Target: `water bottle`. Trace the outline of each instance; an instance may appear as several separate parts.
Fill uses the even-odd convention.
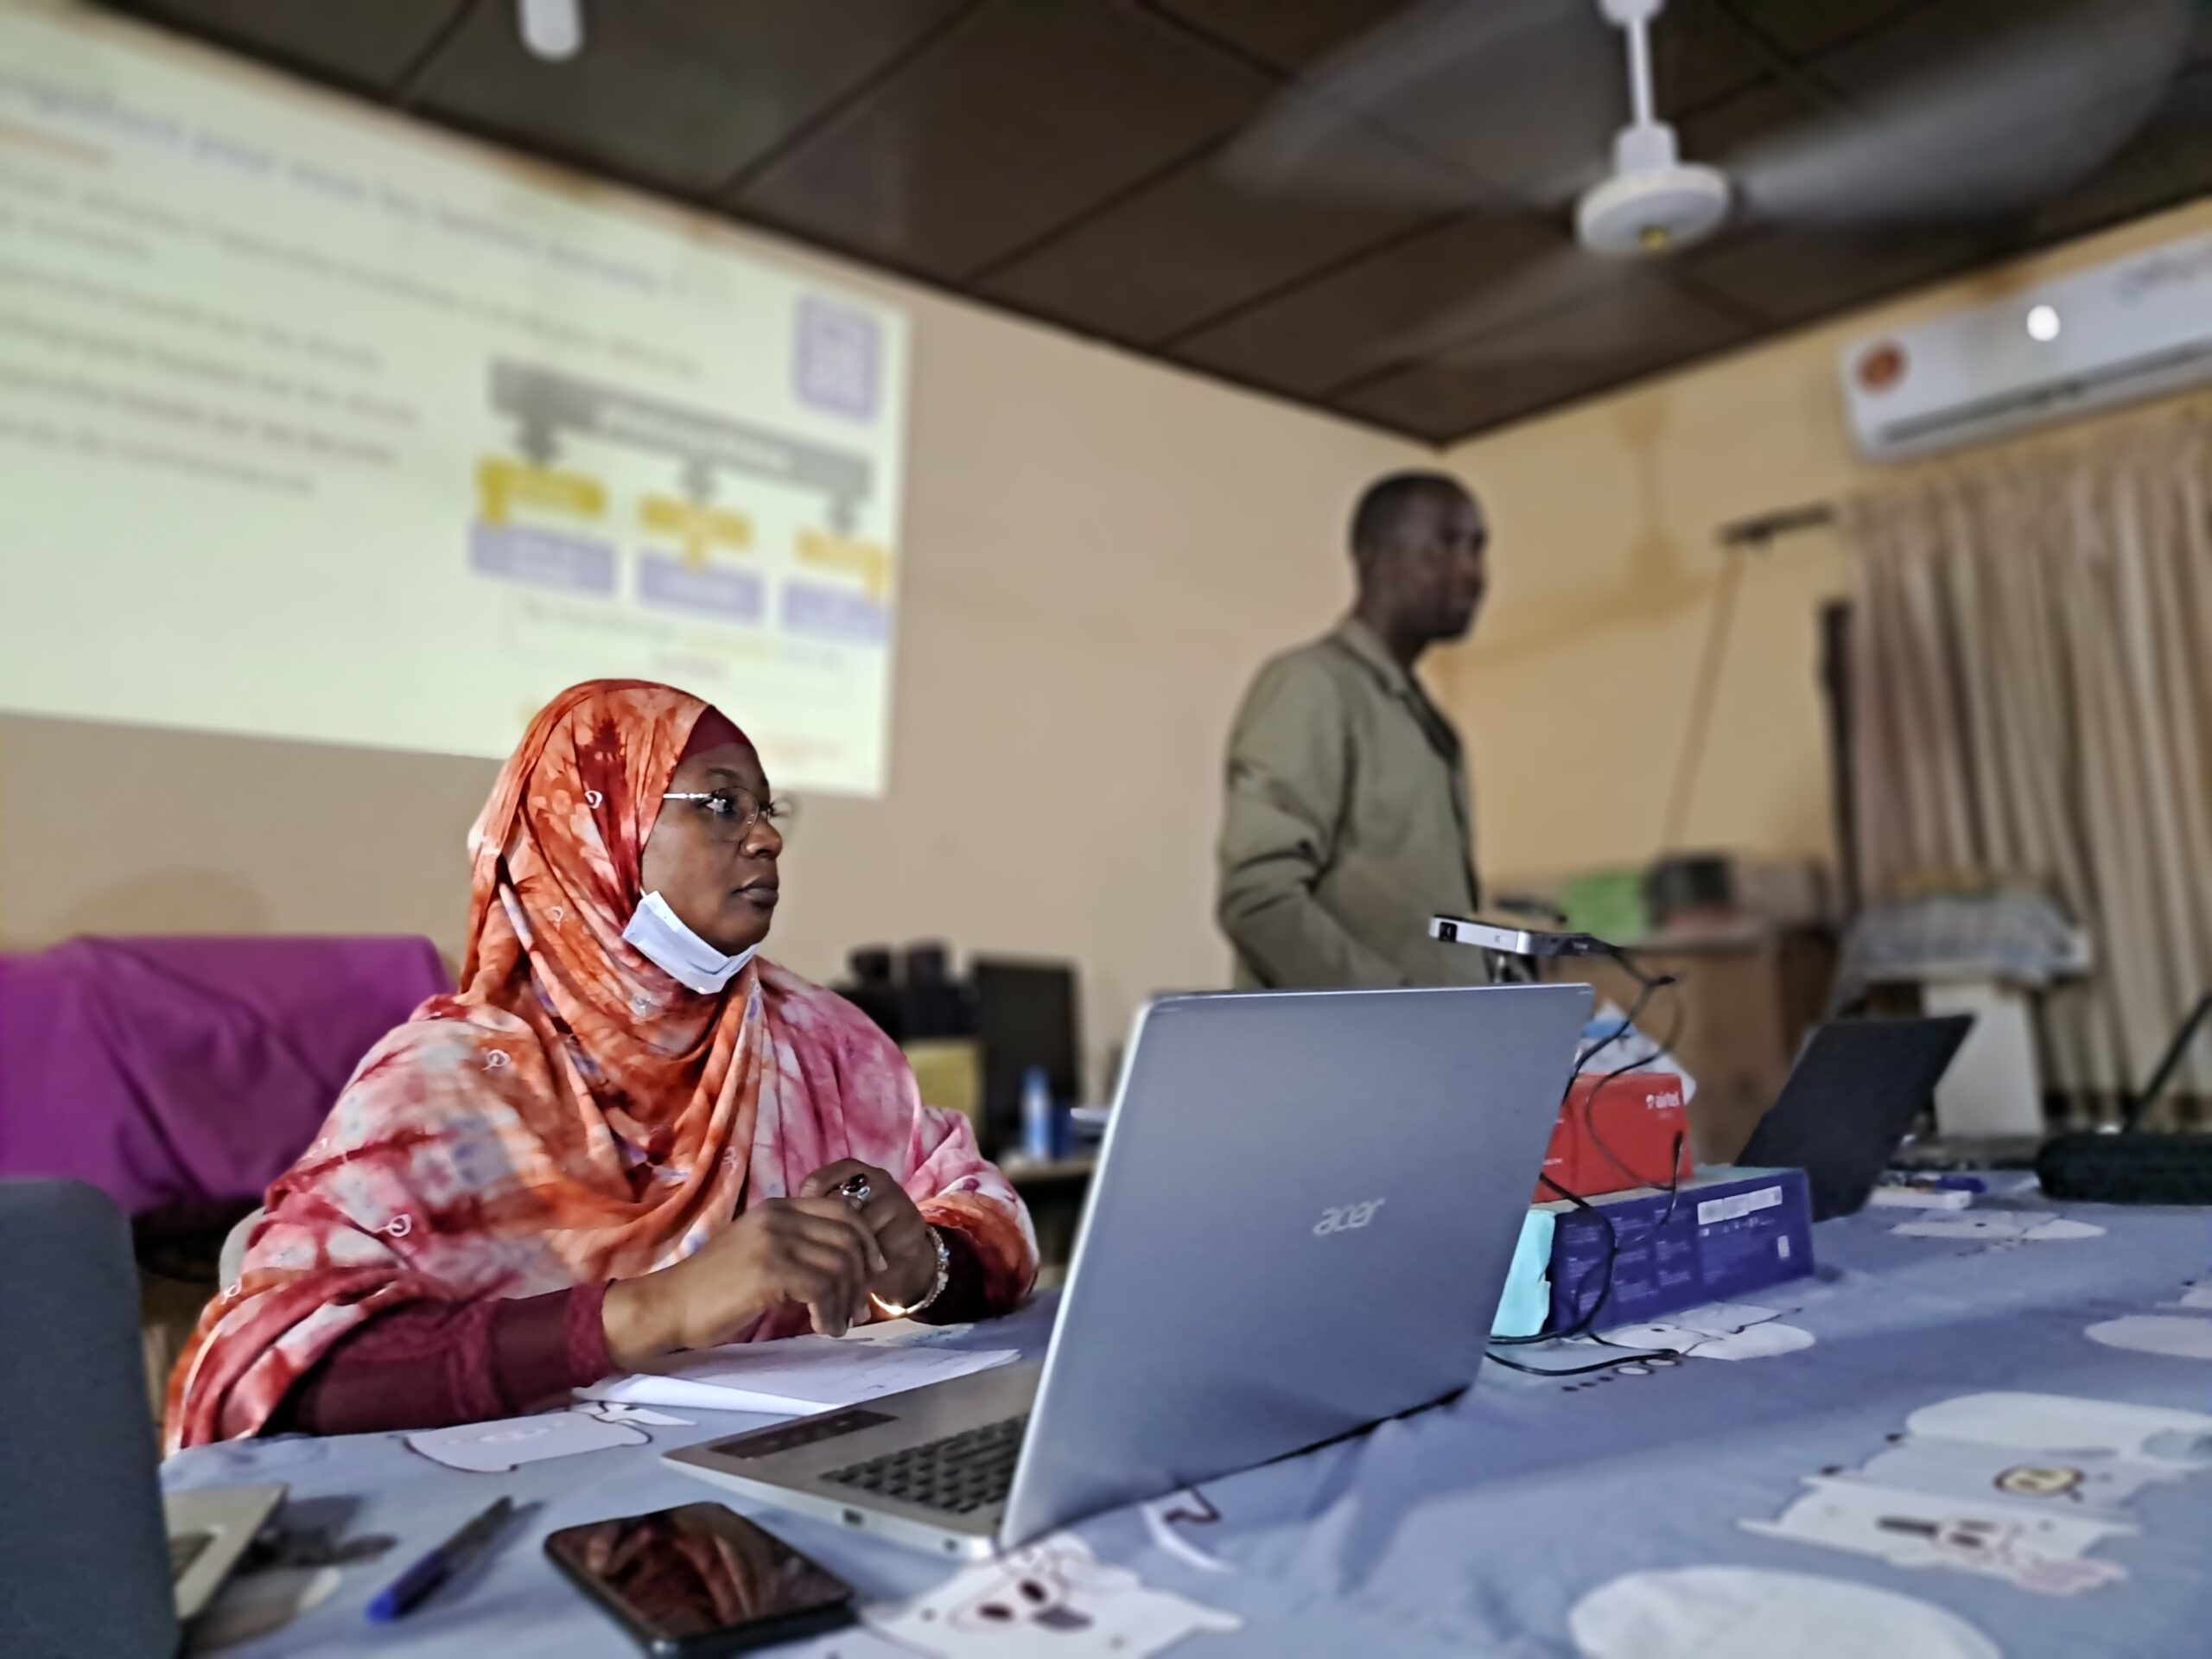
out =
[[[1046,1071],[1040,1066],[1032,1066],[1023,1072],[1020,1097],[1022,1150],[1026,1158],[1037,1163],[1052,1160],[1056,1152],[1055,1107]]]

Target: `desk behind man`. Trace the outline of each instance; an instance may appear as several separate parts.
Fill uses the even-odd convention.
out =
[[[1454,477],[1432,472],[1386,476],[1363,493],[1351,526],[1358,595],[1351,615],[1328,636],[1269,661],[1248,692],[1230,739],[1218,867],[1217,917],[1235,950],[1240,988],[1383,987],[1462,982],[1482,976],[1482,955],[1429,940],[1426,924],[1434,912],[1471,912],[1478,905],[1465,761],[1457,732],[1422,691],[1412,667],[1428,645],[1466,634],[1486,590],[1487,527],[1479,505]]]

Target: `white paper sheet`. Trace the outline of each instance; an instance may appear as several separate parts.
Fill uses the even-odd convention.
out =
[[[804,1415],[846,1407],[1007,1363],[1019,1357],[1012,1351],[957,1352],[927,1347],[899,1347],[807,1335],[772,1342],[735,1344],[676,1357],[646,1371],[601,1382],[579,1391],[582,1398],[656,1406]]]
[[[447,1466],[469,1472],[496,1473],[509,1471],[524,1464],[616,1446],[645,1445],[651,1438],[632,1426],[600,1421],[577,1412],[563,1411],[416,1433],[405,1436],[405,1443],[412,1449]]]

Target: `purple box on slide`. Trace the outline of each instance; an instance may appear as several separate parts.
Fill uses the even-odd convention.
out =
[[[480,575],[564,590],[606,594],[614,591],[615,549],[605,541],[534,527],[478,524],[471,529],[470,567]]]
[[[724,566],[694,566],[674,556],[648,552],[640,555],[638,563],[638,596],[643,601],[667,608],[689,611],[721,620],[751,622],[760,620],[763,609],[764,582],[756,572]]]
[[[795,581],[785,584],[782,611],[783,626],[794,633],[868,644],[882,644],[888,639],[890,613],[887,607],[861,594],[844,589]]]

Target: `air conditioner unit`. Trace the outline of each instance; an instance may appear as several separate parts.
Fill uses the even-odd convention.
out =
[[[1895,461],[1989,439],[2212,379],[2212,232],[2113,261],[1994,301],[1853,341],[1843,351],[1839,368],[1848,419],[1859,450],[1872,461]]]

